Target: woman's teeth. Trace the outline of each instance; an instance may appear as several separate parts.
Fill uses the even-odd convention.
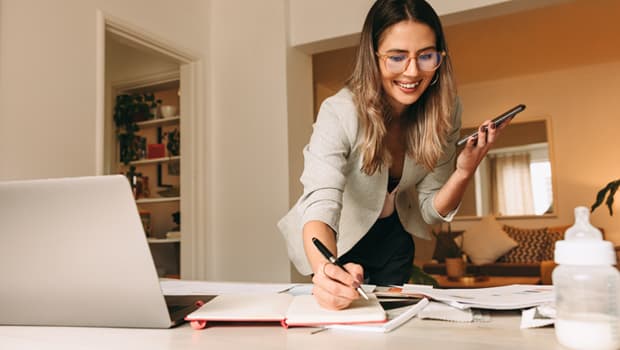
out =
[[[420,84],[420,82],[410,83],[399,83],[401,82],[397,83],[400,87],[408,89],[412,89],[416,87]]]

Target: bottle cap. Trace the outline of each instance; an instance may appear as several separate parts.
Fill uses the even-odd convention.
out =
[[[607,241],[590,239],[585,240],[579,239],[567,240],[557,241],[555,245],[554,260],[557,264],[587,266],[616,265],[616,256],[614,248],[611,242]]]

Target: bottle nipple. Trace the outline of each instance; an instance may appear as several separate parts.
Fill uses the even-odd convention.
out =
[[[573,226],[569,227],[566,231],[564,239],[567,240],[582,240],[586,239],[591,240],[603,240],[601,231],[592,225],[589,220],[590,213],[588,208],[583,206],[579,206],[574,209],[575,222]]]

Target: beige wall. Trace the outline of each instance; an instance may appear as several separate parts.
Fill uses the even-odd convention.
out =
[[[620,163],[616,152],[620,149],[618,134],[620,127],[620,118],[615,117],[619,107],[617,93],[620,89],[620,61],[611,63],[594,65],[487,82],[471,84],[461,87],[460,92],[464,105],[464,120],[468,125],[477,124],[483,118],[518,102],[525,103],[529,108],[521,114],[525,117],[550,116],[551,120],[554,170],[558,202],[556,206],[557,218],[520,220],[503,220],[510,225],[537,227],[548,225],[565,225],[573,222],[573,208],[580,205],[589,206],[593,203],[598,190],[611,180],[620,178]],[[620,220],[616,217],[610,217],[604,207],[593,214],[592,221],[595,225],[603,227],[614,242],[620,243]],[[466,222],[461,225],[467,226]]]

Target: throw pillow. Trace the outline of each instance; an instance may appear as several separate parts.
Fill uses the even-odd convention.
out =
[[[547,234],[548,241],[549,241],[547,246],[541,259],[542,260],[554,260],[554,256],[555,244],[558,240],[562,240],[564,236],[564,232],[560,231],[549,231]]]
[[[513,239],[519,244],[516,248],[510,251],[499,259],[500,262],[515,263],[536,263],[544,260],[546,254],[550,243],[547,228],[537,228],[533,229],[513,227],[514,226],[503,225],[503,230]]]
[[[501,225],[497,222],[493,216],[485,216],[478,222],[469,227],[462,235],[462,249],[474,264],[486,264],[495,262],[498,258],[517,246],[519,244],[507,235],[507,233],[503,231]]]
[[[436,242],[435,247],[433,255],[433,259],[434,259],[441,263],[445,262],[445,258],[456,257],[460,256],[462,254],[460,248],[455,241],[455,238],[459,237],[464,231],[458,231],[450,232],[442,231],[436,234],[435,233]]]

